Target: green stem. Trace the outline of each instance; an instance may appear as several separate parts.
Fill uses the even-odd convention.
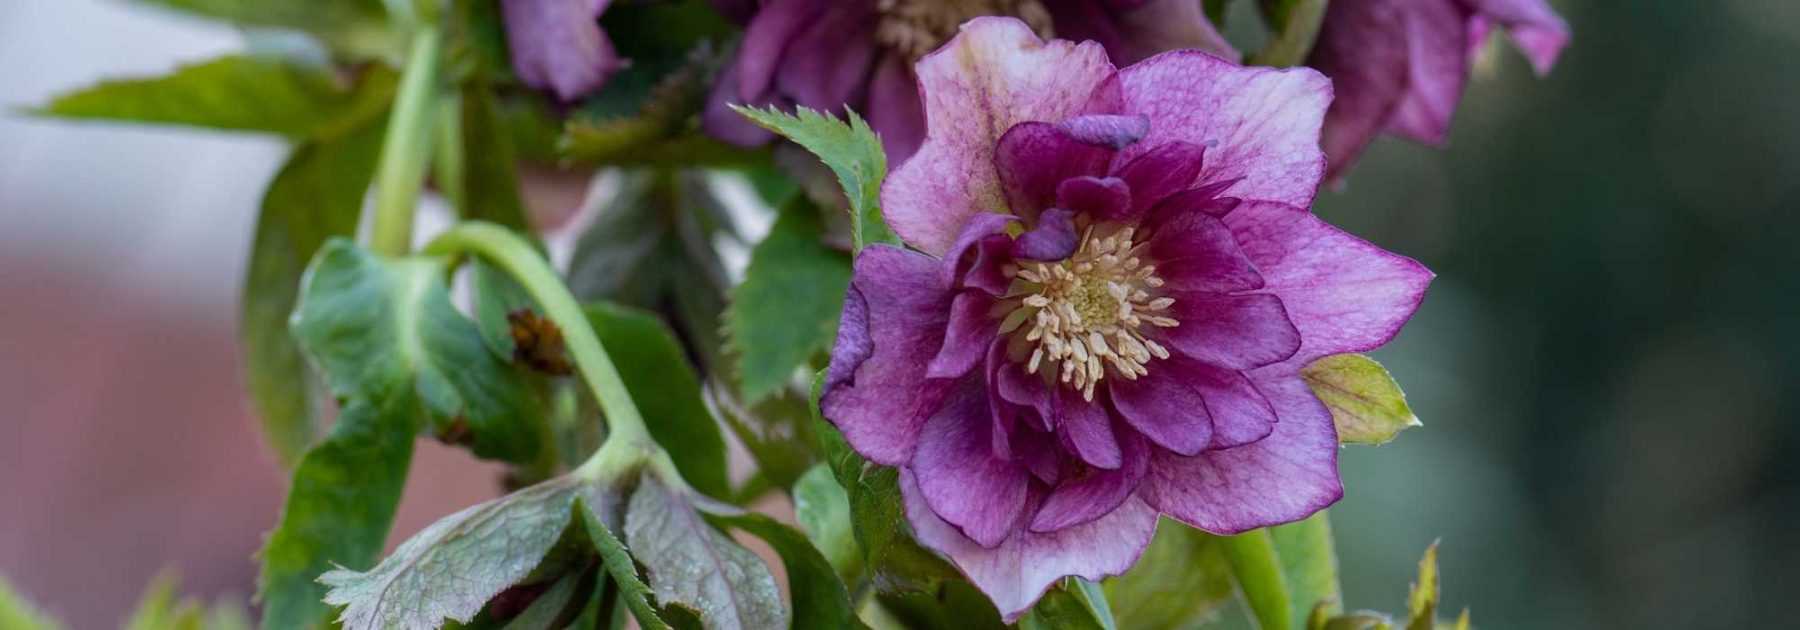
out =
[[[459,216],[468,216],[468,210],[465,206],[465,194],[467,187],[465,183],[466,159],[463,151],[464,145],[460,95],[450,92],[441,97],[435,122],[436,132],[436,144],[433,153],[433,178],[439,190]]]
[[[377,184],[376,203],[371,239],[371,249],[380,254],[399,257],[410,251],[414,215],[432,147],[431,129],[439,92],[437,84],[442,46],[442,34],[436,26],[425,26],[416,31],[390,116],[376,177]]]
[[[1303,63],[1313,46],[1326,11],[1328,0],[1284,0],[1273,4],[1264,3],[1266,7],[1271,7],[1265,17],[1269,23],[1280,27],[1280,32],[1248,60],[1248,64],[1278,67],[1290,67]]]
[[[1291,597],[1270,532],[1266,529],[1256,529],[1242,534],[1220,538],[1225,554],[1247,604],[1260,627],[1266,630],[1293,628],[1290,612]]]
[[[547,318],[561,328],[569,354],[607,419],[609,432],[606,441],[589,464],[618,449],[643,450],[641,454],[650,455],[655,447],[642,418],[618,372],[575,298],[528,240],[498,225],[478,220],[459,224],[445,232],[426,247],[425,252],[432,255],[476,254],[506,271],[529,293],[544,310]]]

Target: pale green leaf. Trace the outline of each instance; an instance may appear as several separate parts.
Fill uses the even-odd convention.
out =
[[[1230,601],[1234,594],[1230,566],[1225,557],[1219,538],[1165,517],[1157,527],[1155,537],[1136,565],[1128,573],[1107,580],[1103,586],[1121,627],[1146,630],[1177,630],[1189,628],[1217,614],[1219,608]]]
[[[743,283],[735,289],[724,315],[730,351],[735,354],[741,394],[747,401],[755,402],[786,385],[809,357],[828,348],[835,336],[840,312],[851,272],[849,255],[824,245],[817,209],[800,194],[784,206],[766,238],[752,252]]]
[[[662,606],[679,605],[697,613],[708,627],[717,630],[776,630],[788,628],[789,616],[771,571],[757,556],[709,525],[682,494],[665,486],[661,480],[646,475],[630,499],[625,518],[626,541],[635,559],[646,567],[650,585]]]
[[[35,113],[54,117],[198,126],[219,129],[274,133],[297,139],[329,137],[343,133],[346,127],[358,125],[385,110],[394,87],[391,72],[371,71],[365,78],[365,89],[351,90],[334,77],[330,69],[250,56],[229,56],[177,69],[174,73],[156,78],[111,80],[58,97]]]
[[[858,250],[870,243],[897,243],[880,215],[880,189],[888,168],[880,140],[864,120],[853,111],[848,113],[848,122],[801,106],[791,115],[772,108],[766,110],[733,105],[734,110],[757,124],[789,139],[816,155],[837,177],[849,202],[854,246]]]
[[[390,58],[397,55],[401,45],[398,30],[388,28],[383,0],[136,0],[141,4],[162,7],[203,17],[231,22],[242,26],[293,29],[311,33],[338,50],[357,56]]]
[[[701,493],[714,497],[730,497],[724,438],[718,424],[702,400],[699,380],[669,328],[653,315],[635,309],[607,303],[597,303],[586,306],[586,317],[614,363],[621,367],[622,380],[642,415],[653,438],[666,449],[685,480]]]
[[[1380,444],[1390,441],[1404,429],[1420,425],[1398,384],[1380,364],[1361,354],[1340,354],[1322,358],[1305,367],[1300,374],[1314,393],[1331,411],[1340,442],[1354,444]]]
[[[41,612],[14,589],[10,582],[0,575],[0,628],[23,630],[61,630],[62,626],[58,621]]]
[[[361,572],[341,568],[323,574],[318,580],[330,588],[324,599],[327,604],[345,607],[339,619],[346,630],[427,630],[441,626],[446,618],[468,623],[494,595],[525,578],[557,542],[570,521],[574,500],[592,488],[574,477],[560,477],[463,510],[442,519],[414,535],[372,570]]]
[[[1273,543],[1280,560],[1283,577],[1288,587],[1292,606],[1291,619],[1304,619],[1322,603],[1329,614],[1342,610],[1337,561],[1328,514],[1322,511],[1304,520],[1269,528]]]
[[[1246,603],[1261,630],[1284,630],[1294,627],[1292,596],[1282,574],[1281,564],[1271,535],[1265,528],[1223,538],[1224,549]]]
[[[848,495],[838,483],[829,467],[821,462],[804,473],[792,489],[797,520],[809,539],[846,582],[854,582],[862,567],[862,559],[853,533]]]
[[[1419,563],[1419,571],[1418,580],[1413,584],[1408,596],[1408,619],[1407,630],[1432,630],[1435,626],[1439,592],[1438,568],[1437,563],[1437,543],[1434,542],[1425,552]]]

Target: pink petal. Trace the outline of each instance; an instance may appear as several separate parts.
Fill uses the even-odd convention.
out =
[[[923,58],[915,67],[925,99],[927,138],[917,153],[889,176],[881,192],[886,220],[906,242],[928,253],[940,255],[950,246],[966,219],[977,212],[1006,212],[1008,207],[992,162],[999,137],[1018,123],[1028,121],[1060,121],[1081,112],[1094,88],[1115,71],[1098,44],[1076,44],[1064,41],[1043,42],[1017,19],[986,17],[963,24],[960,34],[939,50]]]
[[[1330,160],[1329,175],[1334,178],[1346,171],[1374,137],[1385,128],[1409,84],[1410,52],[1407,45],[1407,20],[1403,0],[1371,0],[1357,3],[1342,2],[1330,4],[1308,64],[1332,78],[1337,95],[1327,115],[1321,143]]]
[[[1131,214],[1131,192],[1129,186],[1122,180],[1115,177],[1100,178],[1089,175],[1065,180],[1057,186],[1057,206],[1077,212],[1085,212],[1101,220],[1123,220]]]
[[[1302,347],[1303,337],[1280,298],[1268,293],[1225,295],[1202,293],[1176,293],[1169,315],[1180,323],[1173,328],[1155,329],[1154,333],[1170,351],[1211,365],[1238,370],[1249,369],[1287,360]]]
[[[776,75],[776,83],[781,91],[800,105],[823,111],[838,111],[855,97],[861,96],[870,74],[877,50],[874,35],[877,19],[873,7],[860,3],[843,3],[835,10],[825,11],[809,19],[807,26],[787,47]]]
[[[727,84],[735,83],[738,100],[749,102],[769,91],[791,41],[808,26],[812,25],[829,0],[771,0],[755,16],[745,28],[744,37],[734,60],[735,81],[720,80]]]
[[[1412,3],[1406,12],[1406,27],[1404,31],[1409,52],[1408,87],[1402,94],[1388,122],[1388,129],[1397,134],[1425,144],[1440,145],[1446,141],[1452,117],[1462,95],[1469,73],[1468,12],[1455,2],[1442,0]]]
[[[1137,560],[1155,532],[1158,514],[1141,500],[1133,496],[1109,514],[1092,522],[1047,533],[1017,531],[997,547],[987,548],[970,539],[934,513],[924,499],[914,472],[903,469],[899,478],[907,516],[920,543],[944,555],[991,599],[1008,624],[1015,621],[1057,580],[1074,574],[1095,581],[1127,571]]]
[[[1478,14],[1501,24],[1507,29],[1511,38],[1531,62],[1538,75],[1548,74],[1570,37],[1570,31],[1565,21],[1543,0],[1468,0]]]
[[[1191,188],[1204,167],[1205,147],[1194,143],[1176,141],[1149,148],[1124,164],[1115,175],[1128,183],[1132,193],[1132,217],[1141,216],[1153,206],[1172,195]]]
[[[610,76],[624,65],[597,20],[610,2],[590,0],[505,0],[501,5],[513,66],[522,82],[534,88],[552,90],[560,100],[567,102],[576,100],[600,88]]]
[[[1053,203],[1058,185],[1063,181],[1073,177],[1104,174],[1107,163],[1113,158],[1114,151],[1104,146],[1082,141],[1059,126],[1040,122],[1026,122],[1013,127],[1002,136],[995,150],[993,167],[998,174],[1005,198],[1012,213],[1026,217],[1034,217]]]
[[[991,448],[991,422],[982,378],[977,377],[963,380],[945,403],[925,424],[909,468],[917,477],[920,490],[933,513],[958,527],[962,533],[982,546],[991,548],[1000,544],[1016,526],[1026,500],[1028,473],[1021,465],[994,457]]]
[[[1152,119],[1149,136],[1121,153],[1121,161],[1168,142],[1181,141],[1208,147],[1201,182],[1243,177],[1228,193],[1246,199],[1278,201],[1304,207],[1310,206],[1323,173],[1324,159],[1319,146],[1320,127],[1332,93],[1331,83],[1315,70],[1300,68],[1282,70],[1242,67],[1199,51],[1176,51],[1158,55],[1119,72],[1129,112],[1143,114]]]
[[[1243,254],[1230,230],[1217,218],[1204,212],[1190,212],[1174,217],[1155,229],[1148,244],[1148,252],[1157,269],[1157,273],[1172,291],[1232,292],[1258,289],[1263,286],[1263,281],[1249,259]]]

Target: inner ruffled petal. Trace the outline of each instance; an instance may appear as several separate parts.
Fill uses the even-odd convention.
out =
[[[1174,141],[1155,146],[1121,166],[1115,175],[1128,183],[1132,192],[1132,217],[1139,217],[1165,198],[1193,187],[1204,165],[1206,149],[1202,145],[1179,141]]]
[[[1075,475],[1065,475],[1048,494],[1031,519],[1029,527],[1032,532],[1048,532],[1090,522],[1112,512],[1129,497],[1148,471],[1149,449],[1144,437],[1126,428],[1120,428],[1117,433],[1121,447],[1122,465],[1113,470],[1087,468]]]
[[[1066,179],[1086,175],[1103,175],[1114,153],[1111,148],[1082,141],[1056,125],[1042,122],[1025,122],[1014,126],[1001,137],[995,151],[993,160],[1006,200],[1014,214],[1030,218],[1053,205],[1058,184]]]
[[[1264,287],[1263,279],[1248,257],[1243,253],[1230,229],[1218,219],[1203,212],[1191,212],[1176,216],[1155,229],[1150,241],[1148,251],[1157,268],[1157,275],[1164,280],[1170,290],[1225,293],[1255,290]]]
[[[1238,370],[1250,369],[1282,361],[1294,355],[1301,345],[1301,335],[1290,320],[1281,299],[1272,294],[1224,295],[1200,293],[1176,293],[1170,311],[1178,326],[1154,331],[1171,351],[1211,365]]]
[[[919,445],[909,468],[919,472],[920,487],[933,512],[959,528],[969,538],[986,547],[994,547],[1004,541],[1015,526],[1025,503],[1029,479],[1026,469],[1014,462],[994,457],[991,447],[991,424],[985,388],[978,376],[964,379],[940,408],[927,421],[919,437]]]
[[[1100,220],[1121,220],[1127,217],[1131,208],[1131,191],[1125,181],[1114,177],[1082,176],[1065,180],[1057,186],[1056,206],[1083,213]]]

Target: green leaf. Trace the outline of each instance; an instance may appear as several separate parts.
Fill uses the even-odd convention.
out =
[[[38,610],[18,592],[4,576],[0,574],[0,628],[23,630],[59,630],[63,627],[59,622]]]
[[[504,128],[492,90],[484,83],[471,82],[462,89],[461,117],[463,152],[466,161],[461,185],[463,206],[460,210],[463,219],[489,221],[528,235],[533,234],[520,193],[516,170],[516,155],[511,139]]]
[[[383,0],[138,0],[142,4],[153,5],[210,18],[232,22],[242,26],[296,29],[310,33],[337,49],[360,56],[394,57],[401,46],[394,30],[388,28]]]
[[[123,627],[127,630],[201,630],[204,626],[203,609],[199,603],[190,599],[179,598],[177,592],[179,581],[172,572],[164,571],[154,576]]]
[[[485,458],[527,463],[537,456],[543,446],[535,424],[543,412],[521,373],[489,351],[475,323],[459,313],[449,300],[444,262],[428,259],[384,260],[339,238],[328,243],[310,268],[292,324],[294,334],[325,374],[334,393],[339,397],[388,396],[399,390],[412,394],[439,436],[455,441],[469,436],[474,454]]]
[[[344,137],[298,146],[265,191],[243,285],[240,330],[248,388],[258,409],[264,433],[284,469],[291,469],[315,439],[317,430],[310,374],[298,347],[288,331],[287,321],[296,303],[302,274],[310,258],[329,237],[353,236],[381,142],[380,125],[367,125]]]
[[[1215,615],[1234,595],[1231,570],[1219,538],[1165,517],[1157,528],[1155,537],[1136,565],[1126,574],[1107,580],[1104,587],[1121,628],[1149,630],[1175,630],[1189,628]]]
[[[813,544],[847,583],[855,582],[862,569],[862,558],[854,536],[848,494],[838,483],[829,467],[822,463],[814,466],[801,476],[792,491],[797,521]]]
[[[572,573],[564,576],[542,593],[522,612],[506,624],[504,630],[537,630],[555,627],[555,623],[563,614],[572,600],[577,596],[583,575]]]
[[[815,354],[828,348],[834,339],[844,296],[851,276],[850,257],[821,243],[822,230],[816,208],[802,195],[795,195],[782,209],[767,237],[753,249],[744,282],[733,291],[731,301],[724,314],[730,352],[736,355],[741,395],[753,403],[791,382],[795,370]]]
[[[259,587],[265,629],[311,628],[323,623],[330,611],[322,601],[326,588],[314,579],[335,566],[354,568],[373,566],[391,525],[409,464],[417,425],[416,401],[410,396],[397,393],[388,396],[351,398],[343,407],[329,437],[307,452],[296,468],[279,524],[260,553],[262,560]]]
[[[338,569],[323,574],[318,580],[330,588],[324,599],[326,604],[345,607],[339,620],[347,630],[439,627],[447,619],[468,623],[496,594],[525,578],[562,536],[569,523],[575,498],[594,488],[571,476],[557,478],[457,512],[440,520],[411,537],[376,567],[366,572]]]
[[[863,624],[857,617],[845,584],[839,579],[832,566],[804,535],[790,527],[761,514],[747,513],[717,519],[722,522],[764,540],[781,556],[786,572],[791,598],[794,603],[792,624],[794,628],[864,628]]]
[[[244,56],[230,56],[180,68],[171,74],[156,78],[107,81],[58,97],[35,113],[54,117],[185,125],[231,130],[274,133],[297,139],[328,137],[342,133],[346,125],[358,125],[385,109],[393,91],[392,73],[372,70],[365,78],[363,89],[350,90],[339,83],[328,68],[300,65],[279,60]]]
[[[1245,600],[1258,624],[1264,630],[1282,630],[1293,628],[1291,596],[1282,576],[1279,559],[1268,530],[1259,529],[1223,539],[1226,554]]]
[[[1403,430],[1421,424],[1408,405],[1404,394],[1389,373],[1378,363],[1362,354],[1341,354],[1322,358],[1305,367],[1300,374],[1314,393],[1331,411],[1341,443],[1380,445],[1391,440]]]
[[[853,111],[848,113],[848,123],[823,113],[803,107],[798,107],[794,116],[772,108],[766,110],[734,105],[733,109],[759,125],[787,138],[813,153],[836,174],[849,202],[854,246],[859,251],[869,243],[897,243],[896,239],[888,229],[880,214],[880,187],[887,173],[886,157],[879,139],[865,121]]]
[[[1269,630],[1301,627],[1312,615],[1316,605],[1324,602],[1330,612],[1337,610],[1340,596],[1335,555],[1326,512],[1321,512],[1302,521],[1223,538],[1226,555],[1245,599],[1260,627]]]
[[[1436,613],[1439,595],[1439,586],[1437,560],[1437,543],[1434,542],[1425,552],[1419,563],[1419,574],[1417,582],[1413,584],[1408,596],[1408,619],[1407,630],[1432,630],[1436,623]]]
[[[1117,626],[1099,586],[1080,578],[1070,578],[1064,580],[1062,585],[1047,592],[1019,622],[1020,630],[1116,630]]]
[[[618,588],[619,595],[641,628],[648,630],[667,630],[670,626],[662,620],[649,600],[652,595],[649,587],[637,575],[636,563],[628,553],[623,543],[611,531],[604,517],[595,510],[608,511],[607,507],[597,507],[585,501],[581,501],[580,515],[590,540],[600,555],[603,566]]]
[[[587,317],[613,362],[620,367],[623,381],[646,421],[650,434],[666,449],[685,480],[697,490],[711,497],[730,497],[724,441],[718,425],[703,401],[698,379],[668,327],[652,314],[608,303],[597,303],[586,306]]]
[[[645,566],[652,588],[663,606],[679,605],[697,613],[709,629],[787,629],[789,617],[773,575],[758,557],[706,523],[684,495],[665,486],[661,480],[646,475],[632,496],[625,517],[626,540],[637,560]]]

